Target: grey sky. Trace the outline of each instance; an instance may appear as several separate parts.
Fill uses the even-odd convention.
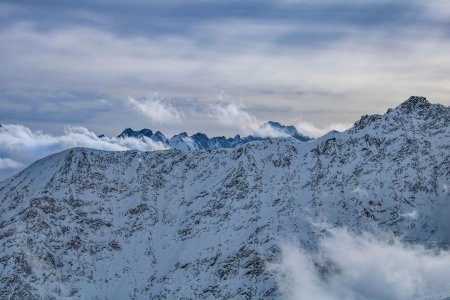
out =
[[[307,121],[325,129],[334,123],[352,123],[362,114],[381,113],[412,95],[425,95],[432,101],[449,105],[450,75],[450,4],[446,1],[336,1],[285,0],[281,1],[95,1],[4,1],[0,2],[0,124],[14,123],[59,134],[66,125],[82,125],[96,132],[114,135],[126,127],[159,129],[170,135],[181,131],[231,135],[240,131],[242,126],[219,121],[220,117],[211,113],[217,104],[231,102],[258,121],[274,120],[295,125]]]

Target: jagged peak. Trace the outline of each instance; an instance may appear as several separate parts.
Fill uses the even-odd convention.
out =
[[[138,132],[141,134],[148,137],[151,137],[153,134],[152,130],[145,128],[143,129],[142,129]]]
[[[131,128],[127,128],[123,130],[118,136],[119,138],[123,138],[131,136],[133,136],[137,133]]]
[[[269,126],[274,129],[283,132],[288,135],[302,141],[308,141],[313,139],[311,138],[306,136],[299,132],[295,126],[289,125],[284,125],[278,122],[274,121],[268,121],[262,126]]]
[[[188,134],[186,132],[182,132],[180,133],[175,135],[170,139],[180,138],[184,138],[188,137]]]
[[[202,140],[207,140],[205,141],[209,140],[208,136],[206,134],[202,133],[198,132],[200,133],[197,133],[191,136],[191,138]]]
[[[288,130],[298,132],[296,128],[294,126],[290,125],[284,125],[278,122],[274,121],[269,121],[264,124],[266,126],[271,126],[273,128],[283,130]]]
[[[152,130],[145,128],[142,129],[138,131],[136,131],[131,128],[126,128],[126,129],[122,131],[122,133],[118,135],[119,138],[132,137],[139,138],[144,136],[149,137],[151,137],[153,134]]]
[[[395,124],[388,120],[392,116],[403,119],[408,122],[414,119],[426,122],[434,122],[429,119],[434,119],[436,120],[444,118],[448,121],[450,118],[450,110],[441,104],[432,104],[424,96],[411,96],[401,104],[394,108],[389,108],[385,115],[372,114],[374,115],[365,115],[360,118],[360,120],[356,121],[354,125],[354,129],[359,130],[375,124],[380,124],[380,122],[386,122],[386,124]]]
[[[411,112],[419,110],[430,107],[432,104],[425,98],[427,97],[417,96],[412,96],[408,98],[408,99],[398,106],[398,109],[403,110],[401,111]]]
[[[154,135],[163,135],[163,133],[162,132],[158,130],[158,131],[155,132]]]
[[[274,121],[269,121],[264,124],[270,125],[276,127],[285,127],[285,126],[278,122]]]
[[[132,132],[136,132],[131,128],[127,128],[123,130],[122,133]]]

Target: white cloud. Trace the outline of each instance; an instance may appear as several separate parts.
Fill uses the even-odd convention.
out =
[[[16,161],[9,158],[0,158],[0,170],[3,169],[15,169],[20,168],[24,166],[22,163]]]
[[[281,137],[287,137],[287,134],[266,124],[255,116],[246,111],[243,106],[231,101],[225,101],[218,104],[211,105],[209,110],[210,116],[214,121],[226,126],[233,128],[245,134],[253,134],[258,136]],[[353,126],[351,123],[334,123],[322,128],[317,127],[313,123],[305,121],[300,121],[295,126],[300,133],[312,137],[320,137],[333,130],[340,131],[344,131]]]
[[[137,100],[131,97],[128,98],[128,103],[133,109],[147,117],[151,122],[159,124],[167,124],[180,123],[182,120],[182,114],[174,107],[169,103],[165,102],[161,99],[151,99]]]
[[[265,124],[260,120],[256,116],[252,115],[244,110],[243,106],[237,104],[232,102],[227,102],[218,104],[210,106],[210,115],[213,120],[227,126],[234,128],[238,130],[244,134],[251,134],[264,137],[287,137],[288,135],[283,132]]]
[[[315,126],[313,123],[306,121],[300,121],[296,126],[296,127],[299,131],[307,136],[316,137],[320,137],[333,130],[339,131],[341,132],[346,130],[353,126],[352,124],[348,123],[333,123],[325,127],[320,128]]]
[[[328,235],[322,237],[319,243],[317,252],[313,252],[291,245],[284,245],[281,263],[269,266],[277,274],[279,283],[283,293],[289,299],[301,300],[306,299],[331,300],[373,300],[442,299],[450,296],[450,288],[448,284],[450,276],[450,252],[444,251],[428,250],[419,245],[412,245],[401,241],[391,235],[383,234],[376,235],[367,233],[357,235],[346,230],[334,228],[329,230]],[[328,267],[329,273],[325,274],[319,272],[317,265]]]
[[[73,147],[85,147],[98,149],[115,151],[134,150],[147,151],[164,149],[164,146],[149,139],[121,138],[110,137],[98,138],[96,134],[83,127],[66,127],[63,135],[56,136],[47,134],[39,131],[34,131],[22,125],[2,124],[0,128],[0,164],[0,169],[8,169],[8,172],[5,171],[0,174],[5,177],[11,175],[24,166],[30,164],[36,160],[56,152]]]
[[[242,109],[242,107],[234,103],[228,102],[230,103],[222,103],[211,106],[210,110],[210,114],[212,118],[218,122],[228,126],[241,129],[245,133],[250,133],[254,131],[260,124],[255,116],[251,115]]]

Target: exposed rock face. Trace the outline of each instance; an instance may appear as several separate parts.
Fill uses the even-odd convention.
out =
[[[341,133],[333,132],[306,144],[293,139],[274,139],[246,144],[238,148],[185,152],[174,149],[154,152],[109,152],[80,148],[64,151],[38,161],[14,177],[0,184],[0,261],[1,265],[0,298],[12,299],[65,297],[103,299],[204,299],[208,298],[239,299],[281,298],[274,276],[266,269],[266,262],[279,259],[279,240],[297,238],[306,248],[314,248],[319,234],[310,221],[326,221],[331,225],[350,227],[355,230],[376,226],[404,236],[408,241],[447,246],[450,236],[445,228],[445,212],[450,212],[450,109],[416,97],[412,98],[381,116],[377,115],[362,117],[351,130]]]

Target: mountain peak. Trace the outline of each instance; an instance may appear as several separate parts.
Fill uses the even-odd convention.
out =
[[[189,137],[187,133],[186,132],[182,132],[178,134],[177,134],[172,137],[172,139],[179,138],[185,138]]]
[[[394,108],[389,108],[385,114],[381,115],[376,114],[372,115],[365,115],[361,117],[361,119],[354,124],[354,130],[360,130],[369,127],[374,128],[378,128],[382,127],[386,130],[392,131],[398,129],[400,123],[404,124],[404,126],[413,126],[410,124],[421,124],[421,129],[430,127],[437,128],[443,124],[449,124],[450,120],[450,108],[439,104],[431,104],[425,97],[419,96],[411,96],[401,104]]]
[[[275,121],[269,121],[264,124],[264,126],[268,126],[274,129],[284,133],[301,141],[308,141],[312,140],[312,139],[300,133],[293,125],[287,126]]]
[[[142,129],[138,132],[143,135],[143,136],[150,137],[154,134],[153,133],[150,129],[145,128],[143,129]]]
[[[408,112],[412,112],[418,110],[426,108],[427,108],[432,105],[431,104],[425,97],[419,96],[411,96],[399,106],[400,109]]]
[[[209,140],[208,136],[206,134],[202,133],[198,132],[200,133],[197,133],[191,136],[193,139],[207,141]]]
[[[153,134],[153,132],[149,129],[145,128],[140,130],[141,131],[136,131],[131,128],[127,128],[117,137],[121,138],[130,137],[140,138],[144,136],[150,138]]]
[[[122,133],[118,135],[119,138],[123,138],[133,136],[137,133],[132,129],[130,128],[126,128],[126,129],[122,131]]]
[[[274,121],[269,121],[265,123],[274,127],[280,128],[285,127],[278,122]]]

